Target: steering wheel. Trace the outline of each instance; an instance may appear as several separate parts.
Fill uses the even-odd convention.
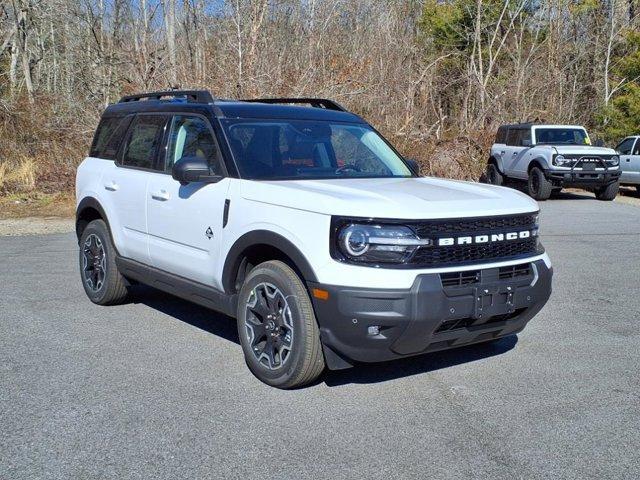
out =
[[[345,173],[350,171],[355,172],[360,172],[362,171],[358,166],[354,165],[345,165],[341,167],[340,167],[335,170],[335,173],[338,174]]]

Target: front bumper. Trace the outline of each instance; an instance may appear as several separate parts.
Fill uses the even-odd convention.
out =
[[[323,300],[313,297],[315,312],[320,326],[321,338],[328,366],[332,369],[347,368],[357,362],[373,362],[384,361],[491,340],[520,332],[531,318],[538,313],[548,300],[551,293],[552,269],[547,267],[543,260],[514,266],[448,274],[419,274],[409,290],[352,288],[310,283],[308,287],[324,289],[329,292],[328,299]],[[371,333],[369,327],[378,327],[379,333]]]
[[[545,176],[554,186],[569,187],[577,187],[590,188],[608,185],[619,180],[621,174],[621,170],[570,170],[562,171],[546,170]]]

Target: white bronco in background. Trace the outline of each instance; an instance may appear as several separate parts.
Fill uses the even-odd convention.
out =
[[[496,185],[502,185],[506,179],[523,180],[527,182],[529,195],[537,200],[547,200],[552,192],[556,192],[565,187],[579,187],[594,191],[599,200],[613,200],[618,192],[620,175],[619,156],[615,150],[599,146],[593,146],[584,127],[565,125],[514,124],[501,126],[498,130],[495,143],[492,147],[486,173],[487,182]]]
[[[616,150],[620,157],[621,174],[620,183],[623,185],[633,185],[640,194],[640,135],[626,137],[620,142],[616,148]]]

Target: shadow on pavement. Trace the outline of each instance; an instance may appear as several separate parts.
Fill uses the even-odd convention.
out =
[[[218,336],[239,345],[239,341],[235,319],[214,311],[187,301],[180,298],[153,288],[141,285],[136,285],[133,290],[132,301],[135,303],[141,303],[202,330]]]
[[[458,348],[453,350],[438,352],[377,364],[360,364],[350,369],[338,371],[328,371],[316,383],[324,382],[331,387],[354,383],[376,383],[438,370],[503,354],[514,348],[518,341],[517,336],[513,335],[494,342]],[[239,345],[236,321],[232,318],[147,286],[137,285],[133,289],[132,302],[146,305],[176,319]]]
[[[331,387],[354,383],[364,384],[381,382],[414,375],[426,373],[503,354],[514,348],[518,341],[516,334],[490,343],[474,345],[397,360],[390,362],[375,364],[360,364],[351,369],[336,371],[328,371],[324,380],[327,385]]]

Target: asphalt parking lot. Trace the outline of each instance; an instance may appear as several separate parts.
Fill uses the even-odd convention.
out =
[[[73,234],[0,238],[0,479],[45,478],[277,478],[281,479],[474,478],[640,478],[640,207],[599,201],[569,194],[542,204],[543,239],[555,267],[554,291],[551,301],[522,334],[489,346],[473,347],[384,364],[328,373],[320,383],[297,391],[279,391],[257,382],[245,366],[232,320],[147,288],[138,289],[132,304],[115,307],[97,307],[86,300],[78,276]]]

